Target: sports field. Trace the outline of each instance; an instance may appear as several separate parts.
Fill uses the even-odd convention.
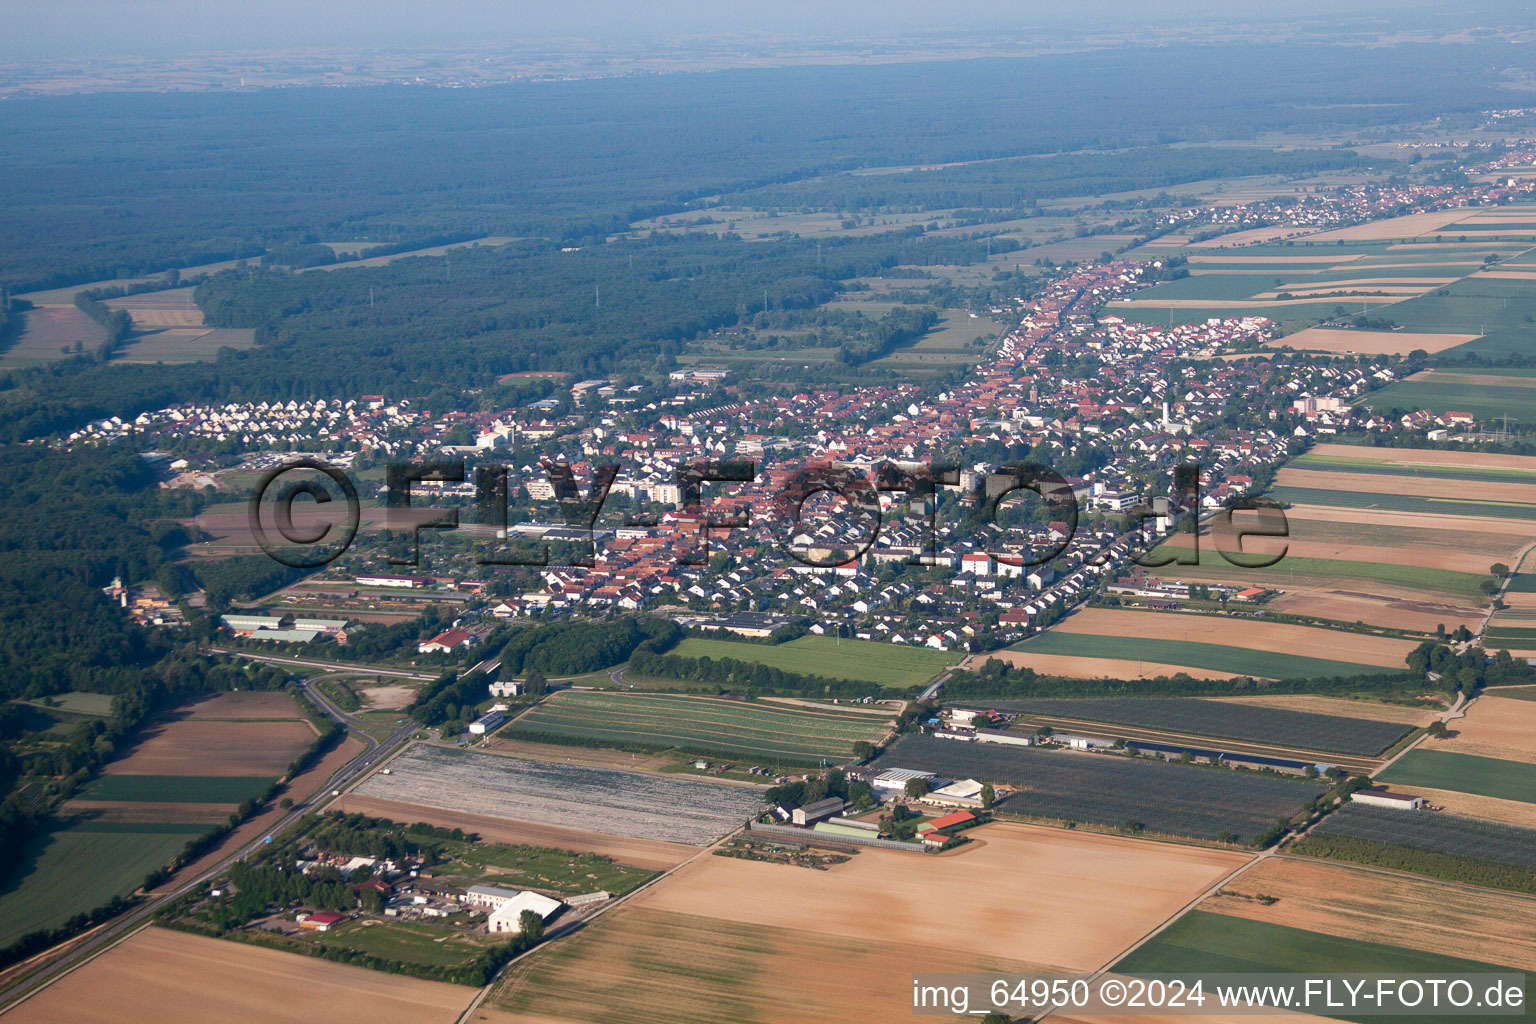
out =
[[[834,678],[869,682],[893,688],[921,685],[946,668],[959,662],[963,655],[928,648],[857,640],[840,640],[828,637],[806,636],[778,645],[756,644],[725,640],[686,638],[670,652],[680,657],[721,659],[726,658],[761,664],[784,671]]]
[[[0,948],[34,930],[56,928],[78,913],[88,912],[134,890],[149,872],[165,864],[190,839],[208,830],[208,825],[167,823],[157,824],[66,822],[34,839],[26,846],[20,867],[0,886]]]
[[[504,736],[560,741],[564,739],[712,754],[726,754],[780,762],[813,763],[822,760],[840,761],[849,759],[856,741],[878,742],[886,730],[886,722],[875,716],[810,708],[674,695],[568,691],[556,694],[524,714],[502,730]]]
[[[1376,777],[1381,781],[1402,787],[1421,786],[1536,804],[1536,765],[1493,758],[1421,748],[1410,751]]]

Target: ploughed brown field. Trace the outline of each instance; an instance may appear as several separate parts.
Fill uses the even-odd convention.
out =
[[[424,822],[441,827],[461,829],[479,834],[486,841],[540,846],[599,853],[631,865],[661,870],[673,867],[700,851],[697,846],[587,832],[581,829],[531,823],[484,815],[457,812],[385,799],[348,794],[331,805],[331,809],[360,813],[406,823]]]
[[[240,943],[149,927],[58,980],[5,1015],[7,1024],[119,1024],[128,1020],[161,1024],[204,1024],[211,1021],[248,1021],[266,1024],[305,1024],[321,1018],[331,1024],[452,1024],[476,994],[471,988],[395,975]]]
[[[1272,906],[1230,895],[1211,896],[1198,909],[1352,939],[1374,942],[1503,965],[1529,971],[1536,970],[1536,920],[1529,897],[1447,884],[1303,859],[1272,857],[1258,863],[1228,884],[1227,891],[1251,897],[1261,894],[1279,898]]]
[[[1276,479],[1278,485],[1321,490],[1416,496],[1485,502],[1508,502],[1536,504],[1536,483],[1514,483],[1479,481],[1474,483],[1447,477],[1382,475],[1287,467],[1280,470]],[[1490,510],[1490,517],[1496,517],[1497,513]]]
[[[1087,608],[1069,615],[1057,628],[1063,632],[1090,635],[1186,640],[1255,650],[1329,658],[1360,664],[1400,667],[1415,644],[1402,640],[1290,624],[1224,616]]]
[[[825,871],[708,855],[699,858],[576,934],[521,961],[495,991],[492,1003],[507,1014],[488,1021],[563,1022],[622,1019],[640,1024],[734,1024],[747,1021],[864,1022],[883,1024],[909,1015],[912,965],[935,971],[1089,970],[1102,966],[1250,858],[1243,854],[1008,823],[992,823],[973,832],[973,843],[942,857],[868,849]]]
[[[291,761],[313,743],[316,733],[302,720],[270,721],[216,721],[180,719],[147,727],[127,757],[113,761],[103,770],[108,774],[210,776],[280,776]]]
[[[194,719],[275,719],[279,718],[301,720],[298,708],[286,693],[273,691],[242,691],[219,693],[197,699],[179,709],[180,717]]]

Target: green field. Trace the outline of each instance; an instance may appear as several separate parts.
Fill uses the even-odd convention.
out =
[[[1464,515],[1503,518],[1536,519],[1536,504],[1492,500],[1437,498],[1395,494],[1344,491],[1286,486],[1277,486],[1267,491],[1267,496],[1283,503],[1366,509],[1378,509],[1426,514]]]
[[[82,799],[108,801],[199,803],[238,803],[261,794],[276,778],[265,776],[195,776],[104,774],[89,783],[79,794]]]
[[[653,877],[655,871],[617,863],[608,857],[596,853],[507,844],[470,843],[454,855],[454,862],[446,870],[452,874],[459,864],[479,873],[469,884],[484,884],[549,890],[572,895],[602,890],[617,894],[625,893]]]
[[[1404,786],[1418,786],[1536,804],[1536,765],[1493,758],[1415,748],[1376,777],[1381,781]]]
[[[1238,569],[1225,560],[1208,538],[1201,538],[1200,567],[1208,569],[1224,569],[1242,573],[1245,579],[1251,578],[1256,585],[1283,587],[1291,574],[1340,577],[1347,579],[1364,579],[1464,596],[1481,602],[1484,598],[1478,586],[1488,577],[1478,574],[1413,566],[1287,555],[1273,566],[1261,569]],[[1182,550],[1164,545],[1152,553],[1157,557],[1176,555]],[[1269,493],[1277,499],[1302,503],[1300,499],[1279,497],[1278,491],[1295,492],[1296,488],[1276,488]],[[1176,574],[1177,566],[1171,566],[1165,571]],[[1351,502],[1338,502],[1339,507],[1349,507]],[[1316,494],[1327,495],[1337,492],[1320,491]],[[1306,504],[1320,504],[1324,502],[1308,500]]]
[[[1445,977],[1449,974],[1501,972],[1510,968],[1373,942],[1342,938],[1295,928],[1196,910],[1192,911],[1114,966],[1115,973],[1136,975],[1210,973],[1347,973],[1416,975],[1422,977]],[[1330,1011],[1329,1015],[1340,1019],[1373,1022],[1422,1022],[1433,1018],[1424,1016],[1352,1015]],[[1469,1021],[1531,1019],[1536,1012],[1528,1004],[1524,1017],[1466,1016],[1453,1019]]]
[[[1441,353],[1451,358],[1471,354],[1491,357],[1536,353],[1536,327],[1528,317],[1536,317],[1536,282],[1490,278],[1477,276],[1382,309],[1379,313],[1413,332],[1477,333],[1483,336]]]
[[[551,697],[503,729],[503,735],[515,737],[520,734],[558,742],[560,738],[720,755],[726,754],[763,760],[799,763],[850,759],[855,741],[879,742],[889,721],[876,715],[710,698],[667,695],[568,691]]]
[[[428,966],[452,967],[465,963],[493,944],[491,936],[446,925],[394,920],[386,922],[364,920],[350,922],[338,928],[322,933],[300,935],[297,940],[339,949],[350,949],[388,959]]]
[[[1506,415],[1524,426],[1536,422],[1536,388],[1529,381],[1513,385],[1501,385],[1452,379],[1458,373],[1445,369],[1431,378],[1400,381],[1371,394],[1365,404],[1375,411],[1427,409],[1442,414],[1451,410],[1469,412],[1486,426]],[[1502,370],[1477,369],[1485,375],[1502,375]],[[1533,335],[1528,351],[1536,355],[1536,334]]]
[[[64,692],[66,693],[53,694],[49,698],[23,702],[38,706],[49,707],[44,700],[53,700],[51,710],[61,711],[96,717],[108,717],[111,713],[112,695],[77,691]]]
[[[1382,667],[1191,641],[1074,634],[1053,630],[1017,644],[1011,649],[1027,653],[1146,661],[1237,674],[1279,679],[1386,674],[1405,671],[1401,668]]]
[[[840,640],[829,637],[805,636],[779,645],[756,644],[725,640],[686,638],[669,653],[688,658],[729,658],[765,665],[785,671],[825,677],[869,682],[892,688],[920,685],[961,660],[962,654],[927,648],[859,640]]]
[[[0,889],[0,948],[31,931],[58,927],[70,918],[108,903],[115,896],[128,896],[151,871],[167,863],[190,839],[210,829],[204,825],[106,823],[82,822],[62,827],[34,838],[25,849],[21,864]]]

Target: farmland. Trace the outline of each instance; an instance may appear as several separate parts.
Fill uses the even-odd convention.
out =
[[[923,858],[919,872],[908,854],[869,849],[825,872],[736,858],[702,857],[582,930],[514,965],[493,993],[492,1004],[522,1020],[574,1022],[617,1020],[662,1024],[683,1020],[720,1024],[788,1019],[764,1007],[783,1006],[785,978],[795,979],[794,1020],[817,1024],[890,1021],[910,1010],[907,992],[913,963],[932,970],[1085,970],[1099,965],[1241,862],[1241,854],[1160,844],[1152,848],[1127,839],[996,822],[958,855]],[[949,912],[934,915],[931,894],[939,890],[951,895]],[[1068,915],[1076,922],[1070,930],[1051,926]]]
[[[562,764],[442,748],[416,746],[391,762],[391,776],[374,775],[355,790],[361,796],[623,836],[705,846],[735,829],[761,805],[758,790],[659,775],[632,773],[584,765]]]
[[[1453,734],[1435,744],[1438,748],[1458,754],[1477,755],[1526,764],[1536,764],[1536,706],[1528,700],[1509,699],[1519,696],[1518,692],[1501,689],[1485,692],[1469,709],[1467,716],[1454,722]]]
[[[986,707],[1023,712],[1031,716],[1047,716],[1163,729],[1189,735],[1276,744],[1284,747],[1368,756],[1379,754],[1411,731],[1410,725],[1282,710],[1228,702],[1193,699],[1146,698],[1082,698],[991,701]]]
[[[1495,798],[1536,803],[1536,765],[1479,756],[1418,748],[1406,754],[1378,776],[1381,781],[1404,787],[1424,786]]]
[[[1166,973],[1266,973],[1319,971],[1377,974],[1410,974],[1440,978],[1453,973],[1495,972],[1503,966],[1360,939],[1348,939],[1266,922],[1195,910],[1184,916],[1157,937],[1115,965],[1116,973],[1135,975]],[[1339,1019],[1369,1021],[1415,1021],[1424,1017],[1377,1015],[1358,1016],[1340,1012]],[[1506,1017],[1466,1018],[1470,1019],[1511,1019]]]
[[[781,763],[814,763],[819,760],[848,760],[854,741],[878,742],[885,730],[882,720],[874,716],[809,708],[681,696],[570,691],[557,694],[519,717],[502,731],[504,736],[586,741],[709,754],[723,754]]]
[[[275,780],[275,776],[200,776],[129,774],[104,774],[86,785],[80,794],[83,799],[101,801],[237,804],[260,793]]]
[[[874,683],[885,687],[900,688],[923,684],[944,669],[957,663],[961,655],[931,649],[856,640],[840,640],[829,637],[805,636],[779,645],[754,644],[725,640],[686,638],[669,653],[688,658],[730,658],[791,672]]]
[[[1379,866],[1461,882],[1523,892],[1536,892],[1536,829],[1443,813],[1415,813],[1350,803],[1324,819],[1292,850],[1297,853]]]
[[[1522,896],[1451,886],[1401,875],[1369,874],[1369,885],[1360,870],[1344,864],[1277,856],[1256,864],[1199,905],[1200,910],[1316,932],[1354,941],[1374,941],[1412,949],[1503,964],[1523,970],[1536,970],[1536,917],[1529,913],[1530,901]],[[1499,921],[1498,929],[1489,929],[1488,921]],[[1432,919],[1435,927],[1424,927]]]
[[[954,779],[974,778],[1019,788],[1001,806],[1006,811],[1056,820],[1085,822],[1114,827],[1137,821],[1149,832],[1214,840],[1227,831],[1246,841],[1299,811],[1303,803],[1323,792],[1320,785],[1271,776],[1176,765],[1157,760],[950,741],[911,735],[903,737],[873,762],[875,768],[914,768]]]
[[[1244,675],[1276,679],[1386,673],[1397,669],[1277,652],[1262,652],[1241,647],[1180,640],[1071,633],[1055,629],[1015,646],[1012,650],[1024,656],[1023,664],[1029,665],[1028,656],[1036,654],[1059,656],[1109,658],[1134,664],[1140,660],[1201,669],[1232,675]]]
[[[86,964],[7,1014],[8,1024],[40,1024],[66,1020],[83,1024],[104,1024],[125,1020],[153,1020],[162,1024],[200,1024],[212,1020],[260,1020],[280,1024],[303,1024],[315,1018],[315,1005],[324,1005],[326,1019],[341,1024],[452,1024],[474,995],[474,989],[378,972],[258,947],[150,927]],[[296,998],[274,998],[274,993],[293,993]]]
[[[34,930],[57,927],[76,914],[87,912],[133,891],[149,872],[166,864],[188,840],[208,830],[208,825],[172,823],[113,823],[75,820],[59,822],[58,827],[33,839],[25,848],[22,865],[0,890],[0,947]]]

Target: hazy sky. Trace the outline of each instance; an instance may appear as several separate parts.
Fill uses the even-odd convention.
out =
[[[595,0],[142,0],[5,0],[0,52],[12,58],[90,53],[180,53],[203,50],[259,50],[312,46],[330,48],[437,47],[476,43],[506,43],[561,36],[641,43],[650,38],[697,33],[748,32],[854,41],[870,30],[886,35],[938,28],[977,31],[1062,27],[1099,27],[1206,17],[1216,12],[1226,21],[1254,12],[1267,20],[1297,14],[1315,16],[1345,9],[1353,19],[1370,9],[1386,12],[1433,6],[1421,0],[1356,0],[1342,7],[1333,0],[944,0]],[[1508,3],[1512,13],[1526,4]]]

